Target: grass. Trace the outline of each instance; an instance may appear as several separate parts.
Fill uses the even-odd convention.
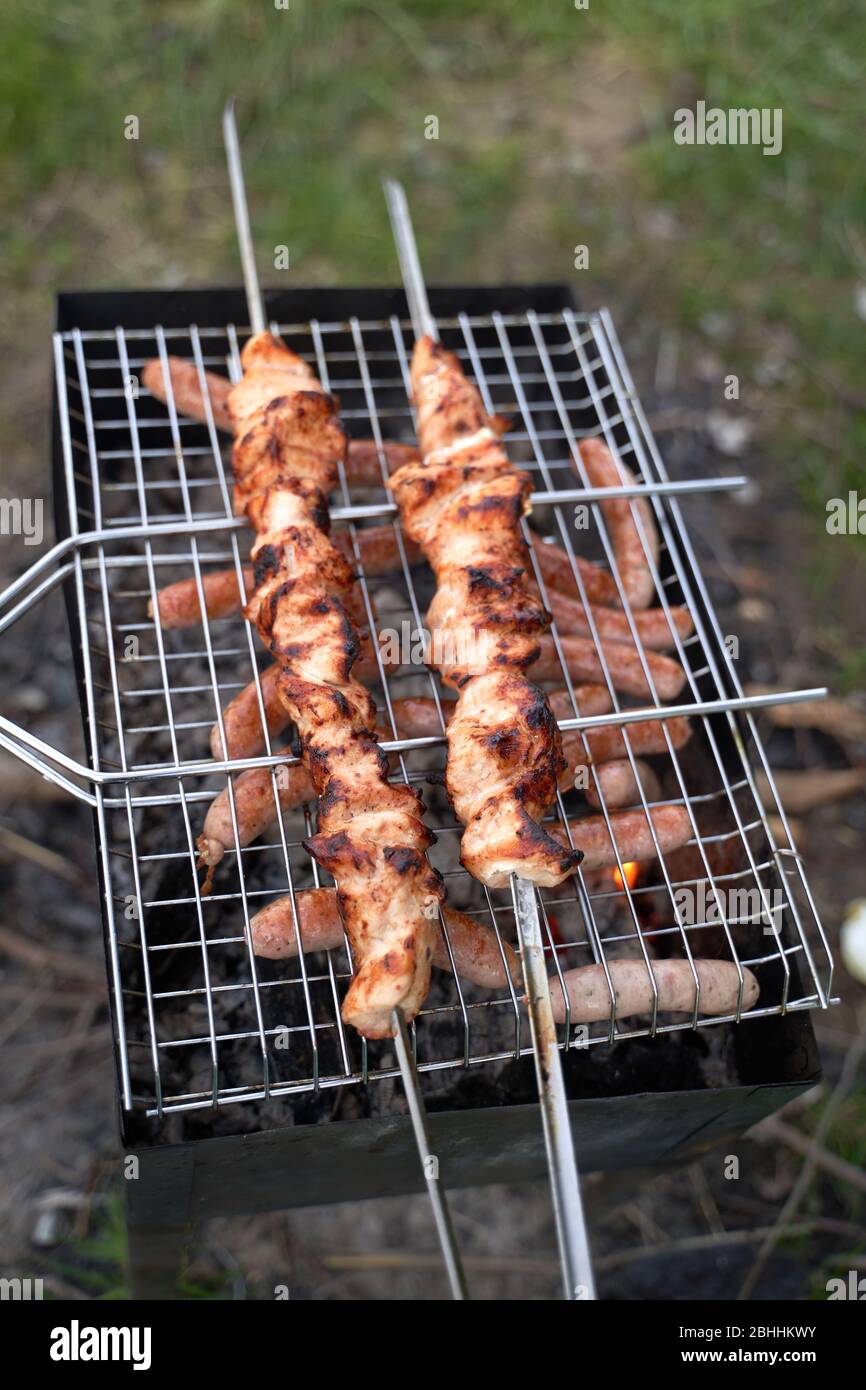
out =
[[[741,381],[741,405],[759,418],[767,445],[816,524],[815,592],[864,549],[862,537],[827,548],[817,523],[828,497],[866,488],[864,398],[860,372],[863,328],[855,293],[866,280],[866,193],[859,173],[864,91],[859,71],[860,7],[856,0],[682,0],[674,9],[660,0],[609,0],[580,12],[567,0],[372,0],[291,0],[284,11],[264,0],[154,0],[146,7],[116,5],[109,0],[56,0],[55,5],[7,7],[0,22],[0,80],[7,97],[0,138],[12,200],[3,249],[12,308],[44,320],[56,284],[152,284],[239,279],[221,149],[220,114],[227,93],[237,94],[260,261],[268,279],[270,247],[288,244],[293,283],[392,281],[396,267],[379,181],[385,169],[407,180],[430,280],[566,278],[591,302],[627,303],[701,341],[710,320],[723,326],[712,347]],[[701,98],[718,105],[782,108],[784,151],[771,159],[754,147],[681,147],[672,141],[672,112]],[[572,247],[579,241],[591,246],[590,271],[574,272]],[[124,119],[138,116],[140,139],[124,139]],[[439,139],[425,140],[425,117],[439,117]],[[7,307],[7,334],[17,316]]]
[[[50,1300],[65,1295],[52,1291],[51,1280],[60,1290],[75,1289],[87,1299],[101,1301],[127,1301],[131,1296],[128,1275],[128,1246],[123,1196],[115,1186],[108,1188],[91,1212],[88,1234],[68,1239],[45,1256],[37,1275],[47,1280],[46,1298]],[[182,1271],[177,1283],[178,1297],[185,1300],[202,1301],[224,1300],[232,1297],[229,1276],[214,1266],[206,1268],[199,1264],[191,1271]]]

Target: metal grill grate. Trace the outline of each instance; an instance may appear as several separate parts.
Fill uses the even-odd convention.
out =
[[[170,353],[195,363],[204,389],[206,368],[237,377],[245,327],[63,332],[54,340],[59,416],[69,507],[71,563],[79,616],[94,803],[98,819],[123,1104],[150,1114],[322,1090],[399,1074],[390,1046],[363,1042],[341,1023],[339,1004],[352,970],[346,948],[272,965],[252,956],[248,927],[251,915],[273,897],[323,882],[299,842],[312,830],[311,809],[283,814],[265,839],[226,855],[210,897],[201,894],[193,847],[210,799],[243,767],[285,763],[268,741],[264,758],[211,763],[207,734],[223,708],[267,663],[241,615],[165,633],[147,615],[161,585],[233,566],[240,580],[249,540],[232,514],[229,451],[213,425],[190,421],[137,388],[143,362]],[[674,645],[688,680],[680,703],[692,717],[693,739],[683,752],[667,741],[663,799],[686,807],[694,835],[687,849],[657,859],[634,886],[619,859],[619,877],[578,874],[564,893],[541,892],[551,971],[630,955],[705,955],[707,943],[760,974],[762,998],[748,1017],[829,1004],[832,963],[799,855],[793,846],[761,743],[695,560],[677,499],[647,425],[608,313],[585,315],[566,310],[438,318],[444,345],[458,352],[491,409],[515,417],[506,442],[511,459],[533,473],[535,490],[559,500],[536,504],[534,521],[570,554],[600,559],[614,574],[650,689],[652,677],[624,595],[602,511],[592,502],[590,531],[574,531],[574,488],[588,484],[574,446],[583,437],[601,434],[645,486],[662,542],[658,565],[645,545],[661,608],[684,602],[696,621],[695,635]],[[407,378],[412,337],[407,321],[391,319],[272,324],[340,399],[342,419],[353,438],[414,439]],[[491,995],[440,973],[414,1030],[418,1069],[434,1075],[531,1052],[528,1022],[511,987]],[[481,917],[506,939],[513,938],[511,894],[484,890],[457,863],[459,831],[441,788],[444,741],[397,738],[391,701],[404,693],[442,698],[433,674],[412,664],[388,676],[381,665],[377,703],[391,726],[399,776],[424,784],[427,820],[440,837],[429,857],[445,876],[449,905]],[[402,573],[368,578],[355,549],[364,604],[371,627],[419,630],[431,589],[424,571],[410,569],[401,540]],[[400,528],[385,486],[351,496],[344,480],[332,514],[354,532],[370,518]],[[581,1041],[597,1043],[731,1021],[736,1015],[661,1021],[655,1014],[638,1025],[595,1024]],[[789,844],[779,848],[758,797],[746,742],[769,783]],[[591,621],[615,712],[607,721],[650,717],[661,701],[640,705],[615,691]],[[696,889],[716,910],[687,922],[678,896]],[[748,920],[730,911],[734,888],[750,893]],[[560,796],[552,815],[567,825],[576,810]],[[575,704],[571,728],[603,725],[605,718],[580,719]],[[74,539],[93,530],[99,538],[85,546]],[[567,1023],[560,1029],[563,1046],[574,1041]],[[575,581],[592,620],[578,568]]]

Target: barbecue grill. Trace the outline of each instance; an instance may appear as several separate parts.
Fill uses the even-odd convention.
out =
[[[146,1156],[147,1181],[129,1186],[133,1229],[169,1231],[205,1215],[412,1190],[422,1184],[394,1080],[400,1073],[392,1042],[365,1042],[342,1024],[339,1005],[352,971],[345,949],[271,964],[251,953],[249,917],[270,899],[324,882],[300,844],[313,828],[310,807],[281,815],[265,839],[225,855],[211,894],[203,897],[194,844],[210,800],[244,767],[285,765],[285,754],[216,762],[208,754],[208,732],[229,699],[259,675],[263,656],[241,615],[164,633],[147,614],[164,584],[232,566],[240,577],[248,547],[231,507],[231,477],[212,418],[203,426],[150,398],[138,381],[145,360],[171,354],[234,377],[249,328],[238,290],[60,295],[55,340],[54,485],[58,544],[0,598],[0,631],[62,583],[67,603],[88,753],[82,763],[1,719],[0,743],[93,808],[124,1142]],[[563,720],[564,729],[622,725],[676,711],[691,717],[693,739],[660,759],[664,801],[685,806],[693,831],[690,845],[633,869],[621,859],[607,877],[582,875],[538,898],[549,972],[614,958],[716,955],[754,971],[762,988],[757,1006],[717,1016],[647,1017],[558,1030],[563,1067],[583,1169],[674,1160],[740,1130],[815,1081],[817,1063],[806,1011],[833,1003],[831,952],[757,732],[754,715],[770,697],[745,697],[686,531],[680,501],[733,482],[703,477],[672,483],[652,436],[608,311],[581,313],[564,286],[430,289],[442,341],[459,355],[491,410],[513,417],[508,454],[535,477],[534,522],[570,554],[602,559],[620,582],[598,497],[581,471],[576,441],[597,434],[630,466],[653,510],[662,545],[654,577],[661,606],[687,605],[696,633],[675,646],[687,680],[676,708],[612,695],[613,715]],[[529,1176],[543,1164],[527,1018],[513,986],[484,992],[440,971],[411,1034],[437,1152],[447,1157],[449,1185]],[[412,334],[402,291],[315,289],[268,294],[270,326],[311,362],[353,437],[414,439],[407,383]],[[458,866],[459,830],[441,788],[445,738],[397,738],[391,701],[404,693],[440,697],[433,674],[411,664],[382,677],[375,698],[391,724],[400,775],[424,786],[428,822],[439,837],[430,859],[444,875],[449,905],[479,917],[505,940],[514,940],[514,908],[510,892],[486,890]],[[399,543],[403,566],[383,579],[358,575],[367,618],[378,630],[420,630],[432,587]],[[371,522],[400,526],[385,486],[354,495],[344,486],[331,515],[354,531]],[[688,922],[676,904],[681,889],[700,890],[716,910]],[[756,788],[755,768],[764,771],[785,842],[778,842]],[[712,1047],[725,1060],[721,1085],[708,1082],[700,1063]],[[747,916],[725,910],[734,888],[754,893]],[[574,530],[577,500],[589,504],[590,530]],[[565,823],[575,809],[560,796],[551,816]],[[809,690],[771,699],[816,698]]]

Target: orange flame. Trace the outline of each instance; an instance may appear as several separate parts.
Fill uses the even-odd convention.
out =
[[[627,862],[623,864],[623,869],[626,885],[630,888],[634,886],[639,876],[639,864],[636,862]],[[614,881],[619,889],[624,888],[623,877],[618,868],[614,868],[613,873]]]

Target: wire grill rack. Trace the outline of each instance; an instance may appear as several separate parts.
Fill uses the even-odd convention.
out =
[[[61,577],[72,587],[90,764],[85,768],[4,724],[3,742],[53,775],[91,803],[97,820],[122,1104],[150,1115],[324,1090],[398,1075],[392,1047],[364,1042],[341,1022],[339,1005],[352,971],[347,947],[272,965],[253,956],[248,926],[251,915],[275,896],[329,883],[299,844],[312,829],[313,807],[280,815],[264,839],[225,857],[211,896],[202,896],[194,846],[210,800],[246,766],[286,764],[266,734],[262,757],[215,764],[208,753],[208,734],[227,702],[260,673],[267,661],[241,614],[182,631],[162,631],[147,614],[161,585],[231,567],[240,578],[250,539],[232,513],[230,451],[210,418],[205,426],[152,399],[138,384],[145,360],[170,354],[193,361],[206,388],[205,369],[237,377],[245,326],[63,331],[55,336],[57,403],[69,525],[66,563],[3,617],[4,626]],[[645,545],[661,609],[684,602],[696,620],[694,636],[673,643],[687,678],[680,706],[692,717],[693,740],[679,753],[670,741],[663,763],[663,800],[685,806],[694,834],[687,848],[656,858],[633,885],[617,850],[618,873],[578,874],[566,889],[539,895],[551,972],[631,956],[720,954],[758,972],[762,998],[746,1018],[831,1003],[831,959],[799,853],[795,849],[752,716],[757,702],[745,699],[685,529],[678,499],[648,428],[608,312],[585,315],[566,307],[556,312],[462,314],[438,319],[443,342],[459,354],[491,410],[513,416],[508,452],[551,500],[537,503],[532,521],[573,556],[597,558],[612,571],[631,620],[602,510],[592,502],[590,529],[574,530],[574,489],[588,485],[575,445],[598,433],[635,473],[652,507],[661,542],[658,566]],[[340,401],[342,420],[353,438],[413,440],[408,373],[412,336],[407,319],[394,317],[273,323]],[[528,1020],[512,987],[486,993],[440,972],[413,1032],[418,1068],[431,1076],[531,1053]],[[445,877],[449,905],[479,916],[506,940],[514,938],[511,895],[481,888],[457,863],[459,831],[441,788],[444,739],[398,739],[391,704],[398,695],[421,694],[445,701],[432,673],[411,663],[387,675],[381,665],[377,702],[393,733],[396,775],[423,785],[429,823],[439,836],[430,858]],[[370,626],[402,633],[420,631],[432,587],[423,570],[411,570],[386,487],[350,494],[344,478],[332,515],[354,533],[370,521],[396,527],[402,570],[383,578],[366,576],[356,547],[360,589]],[[609,1021],[579,1033],[582,1046],[736,1020],[741,1015],[677,1018],[654,1013],[634,1023]],[[592,624],[617,720],[652,717],[662,702],[627,700],[614,689]],[[788,844],[778,845],[756,789],[753,763],[765,772]],[[689,920],[681,905],[683,888],[714,907]],[[560,796],[551,816],[567,824],[579,802]],[[605,719],[581,719],[575,704],[571,728],[595,727]],[[559,1032],[563,1048],[576,1042],[568,1019]],[[652,690],[652,678],[633,623],[631,632]]]

